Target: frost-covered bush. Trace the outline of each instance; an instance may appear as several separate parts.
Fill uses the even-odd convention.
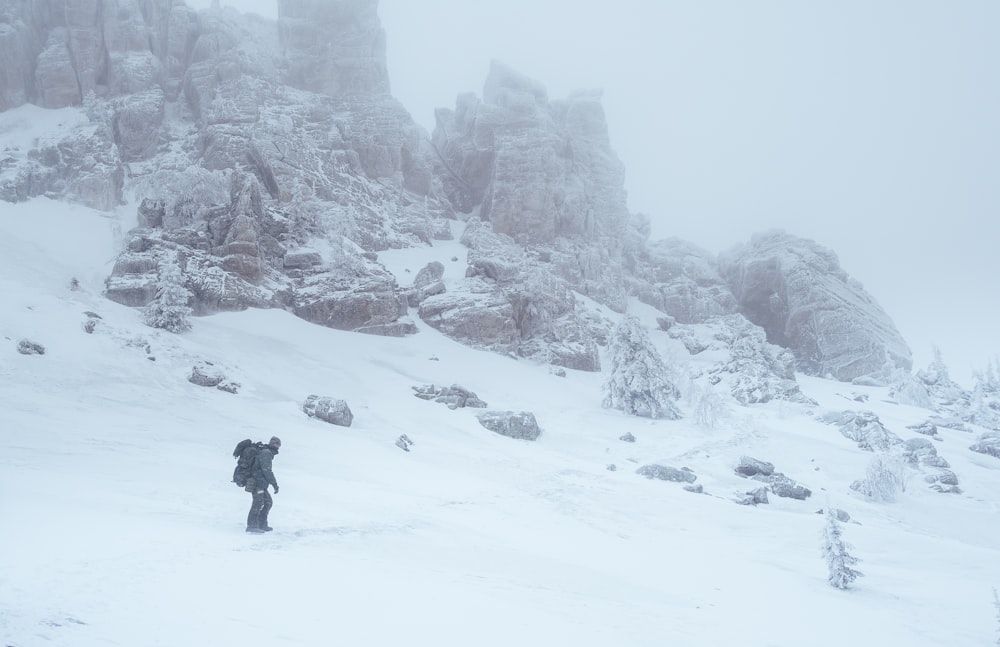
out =
[[[871,461],[867,469],[865,478],[851,483],[851,488],[877,502],[891,503],[895,501],[898,494],[906,491],[907,475],[907,467],[901,458],[885,454],[876,454]]]
[[[188,318],[193,310],[187,305],[192,294],[184,285],[184,277],[177,262],[175,257],[167,257],[160,262],[158,270],[158,284],[156,297],[146,308],[144,312],[144,321],[149,326],[166,330],[173,333],[180,333],[191,329]]]
[[[827,509],[825,513],[826,522],[822,535],[822,553],[828,566],[828,580],[832,587],[845,590],[858,577],[864,574],[852,568],[859,560],[848,552],[852,547],[843,541],[841,528],[834,511]]]
[[[691,411],[694,422],[698,425],[707,429],[714,429],[721,418],[726,416],[728,409],[725,399],[721,393],[709,386],[702,386],[692,382],[688,390],[686,399]]]
[[[673,382],[673,376],[637,319],[632,316],[625,316],[613,331],[609,340],[609,351],[611,362],[610,375],[604,386],[603,407],[618,409],[630,415],[654,418],[677,419],[681,416],[675,404],[681,395]]]

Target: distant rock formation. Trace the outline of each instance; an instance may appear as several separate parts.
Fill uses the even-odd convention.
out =
[[[848,276],[840,267],[835,254],[811,241],[779,232],[755,235],[750,243],[725,254],[720,259],[721,272],[735,295],[741,313],[765,330],[768,341],[793,351],[799,370],[811,375],[828,376],[847,381],[891,367],[910,370],[912,363],[910,350],[889,317],[859,283]]]

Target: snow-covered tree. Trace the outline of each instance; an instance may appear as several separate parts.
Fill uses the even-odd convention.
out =
[[[884,454],[875,454],[868,467],[865,478],[851,483],[851,488],[877,502],[891,503],[895,501],[898,493],[906,491],[907,466],[900,457]]]
[[[687,390],[686,401],[690,408],[694,421],[698,426],[708,429],[714,429],[720,420],[729,412],[723,395],[709,385],[702,386],[692,381]]]
[[[843,541],[841,528],[833,509],[827,508],[825,512],[826,521],[822,537],[822,553],[827,563],[829,572],[828,580],[832,587],[845,590],[857,577],[864,575],[851,567],[860,561],[848,553],[851,546]]]
[[[192,311],[187,305],[192,294],[184,285],[184,278],[175,256],[162,259],[158,267],[159,282],[156,297],[146,308],[144,314],[145,323],[151,327],[160,328],[175,333],[185,332],[191,328],[188,318]]]
[[[654,418],[678,419],[680,415],[675,403],[681,397],[671,374],[646,332],[634,316],[625,316],[612,332],[609,342],[609,351],[611,363],[610,375],[604,386],[603,406],[622,410],[631,415]]]
[[[1000,596],[995,588],[993,589],[994,599],[994,605],[997,612],[997,617],[998,625],[1000,625]],[[1000,644],[1000,637],[996,641],[999,646]],[[1000,631],[1000,626],[998,626],[998,631]]]

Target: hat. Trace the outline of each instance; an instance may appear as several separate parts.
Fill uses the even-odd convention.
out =
[[[281,445],[281,439],[276,436],[272,436],[270,439],[269,444],[276,447],[280,447]]]

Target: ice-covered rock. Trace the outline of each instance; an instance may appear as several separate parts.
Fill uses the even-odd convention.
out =
[[[799,370],[811,375],[828,376],[847,381],[882,370],[888,365],[908,370],[912,363],[910,350],[890,318],[859,283],[842,270],[834,253],[810,240],[798,238],[779,231],[754,236],[750,243],[723,254],[720,259],[721,272],[735,295],[741,313],[765,330],[768,341],[793,351]]]
[[[486,408],[488,404],[479,399],[475,393],[458,385],[453,385],[449,387],[440,387],[433,385],[425,385],[418,387],[412,387],[415,392],[414,395],[419,398],[445,404],[451,409],[466,408]]]
[[[856,442],[860,448],[870,451],[880,450],[885,451],[903,443],[901,438],[887,429],[881,422],[877,415],[869,411],[845,411],[827,413],[818,418],[823,422],[837,426],[844,436]]]
[[[310,395],[303,405],[302,410],[310,417],[314,417],[334,425],[350,427],[354,417],[346,401],[340,399]]]
[[[529,412],[499,411],[488,411],[476,416],[482,426],[498,434],[512,438],[533,441],[539,437],[541,431],[533,413]]]
[[[975,452],[984,454],[1000,458],[1000,432],[994,431],[990,431],[982,434],[976,442],[968,448]]]
[[[738,475],[746,477],[751,477],[759,474],[768,476],[774,473],[774,464],[747,456],[742,456],[735,470]]]
[[[645,465],[637,469],[636,473],[647,478],[652,479],[683,483],[692,483],[697,480],[697,476],[693,471],[683,468],[676,468],[653,463]]]
[[[641,248],[640,258],[636,259],[633,274],[644,280],[634,282],[633,289],[641,300],[670,315],[677,322],[685,324],[702,323],[712,318],[737,312],[737,303],[729,287],[719,273],[716,258],[708,252],[677,237],[653,242]]]

